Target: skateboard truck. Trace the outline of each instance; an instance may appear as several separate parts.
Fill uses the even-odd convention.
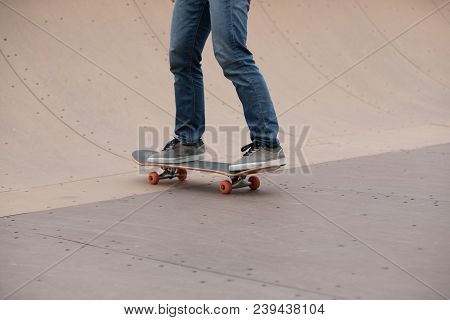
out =
[[[158,184],[160,180],[168,179],[172,179],[176,177],[181,181],[184,181],[187,177],[187,170],[179,168],[164,168],[163,166],[163,172],[160,174],[154,171],[149,173],[149,180],[150,184],[154,185]]]
[[[260,185],[260,179],[256,176],[251,176],[247,179],[246,174],[241,176],[230,176],[231,181],[229,180],[224,180],[220,182],[220,191],[225,194],[231,193],[232,189],[236,189],[241,188],[248,187],[252,190],[257,190]],[[150,184],[154,185],[158,184],[160,180],[177,178],[181,181],[184,181],[187,177],[187,170],[181,168],[163,167],[162,166],[163,172],[159,174],[157,172],[153,171],[149,173],[149,180]]]
[[[236,189],[241,188],[248,187],[252,190],[256,190],[258,189],[260,185],[260,181],[258,177],[256,176],[250,176],[247,180],[247,176],[243,175],[241,176],[234,176],[229,178],[231,178],[231,182],[228,180],[224,180],[220,182],[220,191],[225,194],[227,194],[231,193],[232,189]]]
[[[232,188],[234,189],[241,188],[245,187],[250,186],[250,183],[246,181],[246,177],[244,176],[239,176],[235,177],[232,177],[231,180]]]

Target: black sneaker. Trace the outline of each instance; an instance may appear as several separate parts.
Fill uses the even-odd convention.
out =
[[[180,142],[177,138],[175,138],[168,143],[167,143],[161,152],[154,154],[147,158],[147,162],[152,163],[161,163],[174,164],[202,160],[205,152],[205,148],[204,144],[202,140],[194,144],[185,145]]]
[[[229,171],[241,171],[261,168],[265,168],[274,166],[281,166],[286,164],[284,151],[281,146],[276,147],[271,149],[263,147],[259,142],[255,141],[243,147],[240,151],[245,152],[240,160],[235,162],[229,166]]]

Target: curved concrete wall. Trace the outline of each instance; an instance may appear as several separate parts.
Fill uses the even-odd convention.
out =
[[[174,112],[172,76],[168,69],[167,48],[172,3],[168,0],[101,1],[83,0],[66,1],[46,0],[0,0],[0,178],[0,214],[4,215],[108,199],[165,188],[147,186],[128,156],[136,148],[138,126],[148,125],[160,129],[172,125]],[[450,142],[450,1],[426,0],[375,1],[367,0],[327,1],[323,0],[253,0],[250,17],[249,45],[271,89],[282,127],[310,125],[311,131],[303,152],[310,163],[315,163]],[[233,87],[222,75],[208,41],[204,59],[208,125],[245,125],[240,104]],[[229,142],[220,137],[219,143],[212,145],[210,136],[205,138],[223,159],[238,157],[240,141],[233,141],[233,153],[225,155]],[[162,144],[165,138],[160,135],[158,143]]]

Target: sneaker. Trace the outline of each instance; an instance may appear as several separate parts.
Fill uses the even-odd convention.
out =
[[[205,148],[204,144],[202,140],[194,144],[185,145],[180,142],[176,137],[165,146],[161,152],[153,154],[147,158],[147,162],[152,163],[158,163],[175,164],[179,163],[197,161],[202,159],[205,152]]]
[[[243,147],[242,147],[241,151],[244,152],[243,157],[239,160],[233,163],[229,167],[229,171],[241,171],[253,169],[264,168],[275,166],[281,166],[286,164],[285,155],[281,146],[272,149],[264,148],[259,142],[255,141]]]

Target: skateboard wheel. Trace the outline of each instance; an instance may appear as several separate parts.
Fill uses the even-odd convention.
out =
[[[159,176],[157,172],[150,172],[149,175],[149,183],[153,185],[157,185],[159,182]]]
[[[220,182],[220,191],[224,194],[230,194],[232,190],[232,186],[230,181],[226,180],[224,180]]]
[[[177,170],[178,172],[178,178],[181,182],[182,181],[186,180],[187,176],[187,170],[183,169],[179,169]]]
[[[257,190],[260,186],[260,179],[256,176],[250,176],[248,180],[250,184],[249,186],[251,190]]]

